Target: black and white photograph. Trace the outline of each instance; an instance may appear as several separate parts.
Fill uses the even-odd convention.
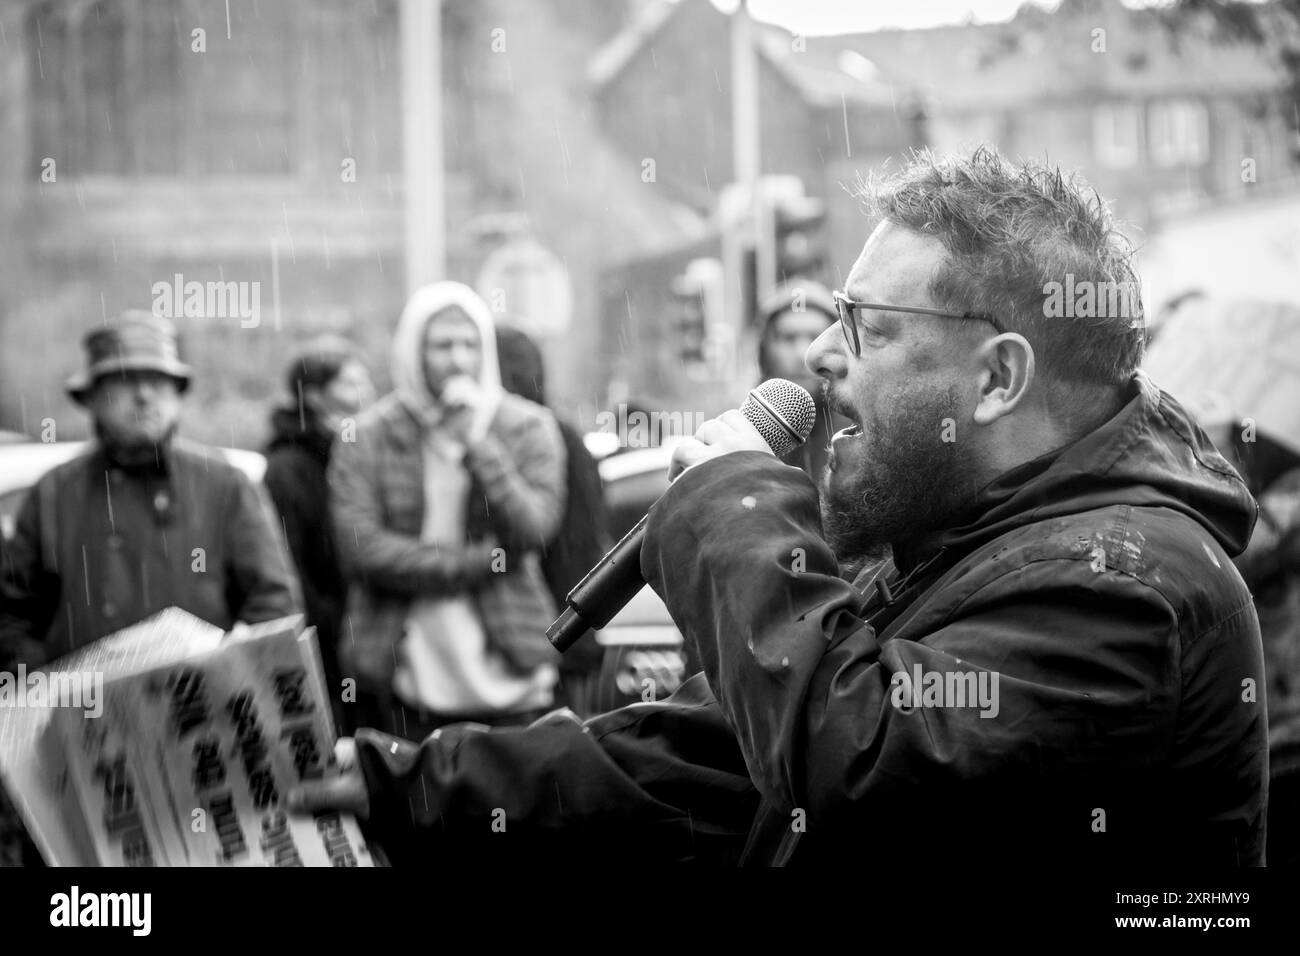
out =
[[[736,868],[796,868],[861,887],[912,886],[930,915],[960,901],[943,884],[1005,871],[1049,898],[1058,938],[1205,934],[1224,945],[1279,921],[1300,857],[1300,0],[1,0],[0,5],[0,775],[0,898],[7,931],[110,941],[193,938],[183,900],[242,891],[273,941],[296,939],[269,900],[389,908],[394,884],[433,906],[432,879],[559,900],[649,872],[658,888],[628,895],[626,916],[692,896],[672,874],[689,872],[730,894]],[[986,909],[1009,934],[1037,908],[1001,890]],[[371,876],[247,873],[281,867],[375,869]],[[239,941],[252,924],[213,927]]]

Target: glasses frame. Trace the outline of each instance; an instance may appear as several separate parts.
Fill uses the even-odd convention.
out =
[[[854,300],[838,290],[832,293],[842,332],[850,349],[855,357],[860,357],[861,349],[856,320],[852,310],[861,309],[930,315],[958,319],[967,319],[989,322],[1000,335],[1006,331],[996,320],[988,316],[971,312],[958,313],[924,307],[903,306]]]

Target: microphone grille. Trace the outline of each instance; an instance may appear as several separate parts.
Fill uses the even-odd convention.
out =
[[[741,407],[741,412],[764,438],[777,456],[782,457],[794,448],[806,441],[814,426],[816,408],[814,400],[806,389],[785,379],[773,378],[765,381],[749,393]]]

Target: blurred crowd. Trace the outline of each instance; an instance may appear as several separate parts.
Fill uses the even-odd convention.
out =
[[[594,711],[602,653],[590,633],[560,659],[544,635],[568,592],[608,549],[620,528],[608,519],[599,471],[580,430],[548,408],[542,351],[526,332],[494,316],[473,289],[442,281],[412,295],[395,328],[389,360],[392,392],[376,399],[367,356],[345,338],[326,334],[302,343],[286,364],[281,401],[271,410],[263,494],[239,469],[177,434],[194,370],[181,359],[170,319],[131,310],[84,337],[86,368],[66,383],[68,394],[89,414],[96,437],[90,452],[45,474],[19,509],[0,584],[0,667],[40,666],[174,604],[226,629],[302,611],[317,634],[336,723],[342,734],[369,725],[413,740],[450,721],[521,724],[561,704],[585,715]],[[824,468],[828,438],[840,425],[824,406],[817,376],[803,364],[808,347],[838,316],[829,290],[809,281],[779,287],[759,305],[760,376],[791,378],[818,396],[818,415],[812,438],[788,459],[816,479]],[[72,590],[87,594],[85,602],[66,600]]]

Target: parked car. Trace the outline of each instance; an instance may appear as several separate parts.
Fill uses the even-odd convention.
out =
[[[86,451],[89,443],[84,441],[70,442],[38,442],[24,436],[23,440],[0,442],[0,538],[7,540],[12,538],[17,513],[28,490],[50,469],[74,458]],[[215,448],[230,464],[239,468],[256,484],[260,484],[266,469],[266,460],[260,453],[237,449]]]

